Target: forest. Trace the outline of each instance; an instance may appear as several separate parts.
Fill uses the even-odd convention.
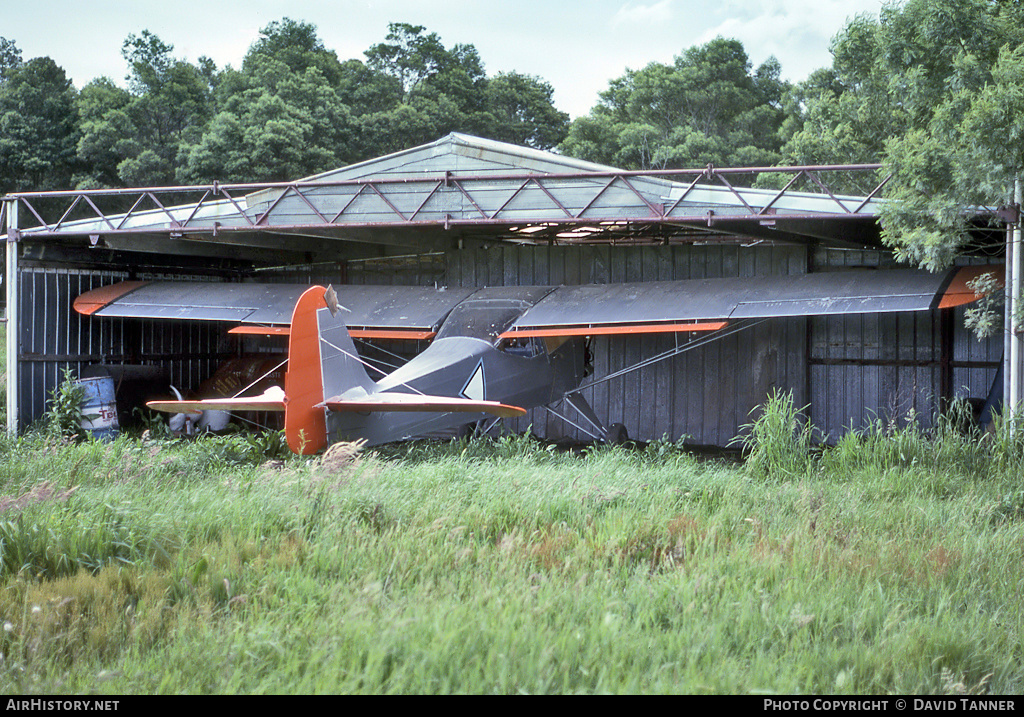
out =
[[[194,64],[174,56],[174,48],[146,29],[123,40],[125,83],[101,76],[78,89],[50,57],[24,59],[15,38],[0,38],[0,192],[290,180],[422,144],[457,131],[629,169],[649,169],[883,162],[890,205],[883,217],[884,238],[901,258],[935,270],[948,264],[968,239],[962,205],[1008,205],[1024,156],[1024,4],[1010,0],[908,0],[850,20],[831,42],[832,64],[795,83],[782,80],[783,68],[773,57],[754,68],[741,42],[721,37],[681,51],[672,64],[652,62],[612,80],[586,115],[574,119],[554,106],[552,86],[542,78],[508,71],[488,76],[483,59],[471,43],[447,47],[438,35],[419,25],[392,23],[382,41],[369,45],[362,59],[341,59],[319,39],[315,25],[287,18],[268,23],[236,69],[202,57]],[[841,189],[865,194],[871,187],[852,184]]]

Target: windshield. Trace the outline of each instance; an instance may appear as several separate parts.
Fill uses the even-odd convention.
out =
[[[530,305],[526,302],[504,299],[493,299],[489,300],[471,300],[462,303],[452,311],[439,330],[436,339],[440,339],[455,336],[465,336],[482,339],[495,344],[498,336],[508,328]]]

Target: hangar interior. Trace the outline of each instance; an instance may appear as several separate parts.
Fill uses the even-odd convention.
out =
[[[285,183],[20,194],[3,198],[7,256],[9,430],[18,430],[42,416],[65,367],[80,377],[101,369],[126,388],[164,384],[193,389],[230,359],[253,354],[280,355],[284,346],[273,339],[228,335],[229,322],[186,322],[169,318],[103,318],[78,314],[71,305],[84,292],[121,281],[151,280],[483,287],[595,284],[729,277],[768,277],[859,268],[883,270],[896,265],[879,240],[876,193],[853,198],[828,191],[829,178],[840,172],[877,172],[877,166],[718,169],[628,172],[499,142],[454,133],[433,143],[294,182]],[[587,388],[583,393],[605,425],[622,422],[635,439],[682,438],[695,445],[726,446],[773,390],[791,391],[826,441],[873,420],[919,420],[925,427],[947,399],[988,396],[1004,351],[1002,337],[978,342],[963,326],[963,308],[829,317],[782,316]],[[688,335],[596,336],[591,343],[595,377],[605,377],[687,343]],[[505,425],[552,439],[586,440],[587,436],[557,413],[537,409]],[[420,342],[361,343],[365,356],[384,365],[422,349]],[[760,173],[783,176],[783,189],[753,189]],[[963,263],[1000,263],[998,257],[963,257]]]

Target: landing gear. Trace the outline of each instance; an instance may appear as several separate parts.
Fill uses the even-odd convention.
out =
[[[629,440],[628,434],[625,426],[621,423],[612,423],[605,431],[603,438],[604,442],[613,445],[621,445]]]

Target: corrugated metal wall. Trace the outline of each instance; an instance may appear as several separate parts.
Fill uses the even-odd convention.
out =
[[[89,290],[127,279],[127,272],[45,268],[22,268],[19,273],[20,343],[19,421],[22,428],[43,416],[52,392],[61,381],[64,369],[69,367],[77,377],[91,365],[164,365],[170,382],[179,387],[195,386],[210,375],[219,363],[233,354],[222,326],[207,322],[145,321],[126,319],[95,319],[77,314],[71,306],[75,297]],[[176,274],[172,275],[137,275],[133,278],[202,281],[210,278]]]
[[[810,318],[809,397],[811,420],[831,442],[851,427],[858,428],[876,420],[903,426],[913,417],[924,427],[930,427],[936,414],[941,410],[943,398],[986,398],[991,387],[1002,352],[1002,338],[977,341],[964,326],[964,307],[949,311]],[[851,268],[895,265],[894,261],[881,252],[821,250],[812,255],[813,271],[833,271]]]

